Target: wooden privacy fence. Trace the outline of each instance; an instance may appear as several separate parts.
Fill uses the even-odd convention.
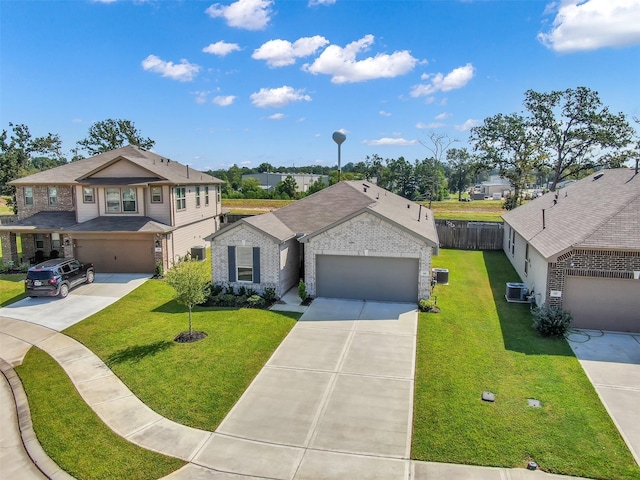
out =
[[[436,220],[436,227],[441,248],[445,248],[469,250],[502,250],[503,246],[503,224],[500,222],[480,222],[453,220]]]

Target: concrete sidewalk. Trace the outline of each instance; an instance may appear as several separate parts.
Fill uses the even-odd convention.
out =
[[[98,357],[77,341],[46,327],[14,319],[0,318],[1,357],[7,352],[18,363],[31,344],[50,354],[64,369],[85,401],[113,431],[142,447],[191,462],[165,478],[175,480],[266,478],[288,480],[361,478],[375,479],[458,480],[492,480],[565,479],[572,478],[518,469],[489,468],[410,461],[411,426],[416,322],[415,306],[316,299],[314,305],[292,330],[215,433],[179,425],[155,413],[134,396]],[[13,454],[9,462],[19,462]]]

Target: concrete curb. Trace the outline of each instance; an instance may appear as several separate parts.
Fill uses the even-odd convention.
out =
[[[46,478],[58,480],[76,480],[59,467],[45,452],[39,442],[33,429],[28,401],[27,397],[20,379],[11,365],[0,357],[0,368],[8,383],[11,388],[14,398],[17,416],[17,426],[19,430],[25,450],[33,463]]]

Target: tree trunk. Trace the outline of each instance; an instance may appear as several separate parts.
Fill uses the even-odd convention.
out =
[[[190,305],[189,308],[189,334],[192,335],[192,309]]]

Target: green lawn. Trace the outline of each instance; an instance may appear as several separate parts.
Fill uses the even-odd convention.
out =
[[[25,289],[24,282],[25,274],[0,274],[0,307],[13,303],[25,297],[24,293]]]
[[[442,312],[438,314],[420,313],[418,334],[412,455],[415,460],[508,467],[525,467],[528,461],[536,461],[544,471],[600,479],[639,479],[640,471],[566,341],[539,337],[531,327],[532,320],[528,305],[510,304],[504,299],[505,282],[519,280],[503,252],[441,250],[440,256],[434,258],[435,266],[449,269],[449,285],[438,285],[434,292]],[[495,404],[481,401],[482,391],[490,391],[496,394]],[[541,400],[541,409],[527,406],[528,397]]]
[[[436,219],[459,220],[493,222],[502,222],[501,215],[507,212],[502,207],[504,201],[492,200],[480,200],[469,202],[458,202],[457,196],[453,199],[432,202],[431,209]],[[429,201],[421,203],[428,206]]]
[[[28,353],[23,364],[16,368],[27,393],[33,422],[38,439],[46,452],[54,461],[72,476],[85,480],[122,479],[151,480],[165,476],[181,467],[185,462],[144,449],[133,444],[111,431],[82,399],[61,367],[47,354],[33,347]]]
[[[254,309],[195,308],[193,314],[193,328],[208,334],[206,339],[193,343],[175,344],[172,339],[179,333],[188,329],[188,314],[186,308],[172,301],[173,291],[164,281],[150,280],[123,299],[86,320],[67,329],[63,332],[80,341],[104,360],[107,364],[141,400],[158,413],[179,423],[210,431],[215,429],[293,326],[300,314],[274,312]]]

